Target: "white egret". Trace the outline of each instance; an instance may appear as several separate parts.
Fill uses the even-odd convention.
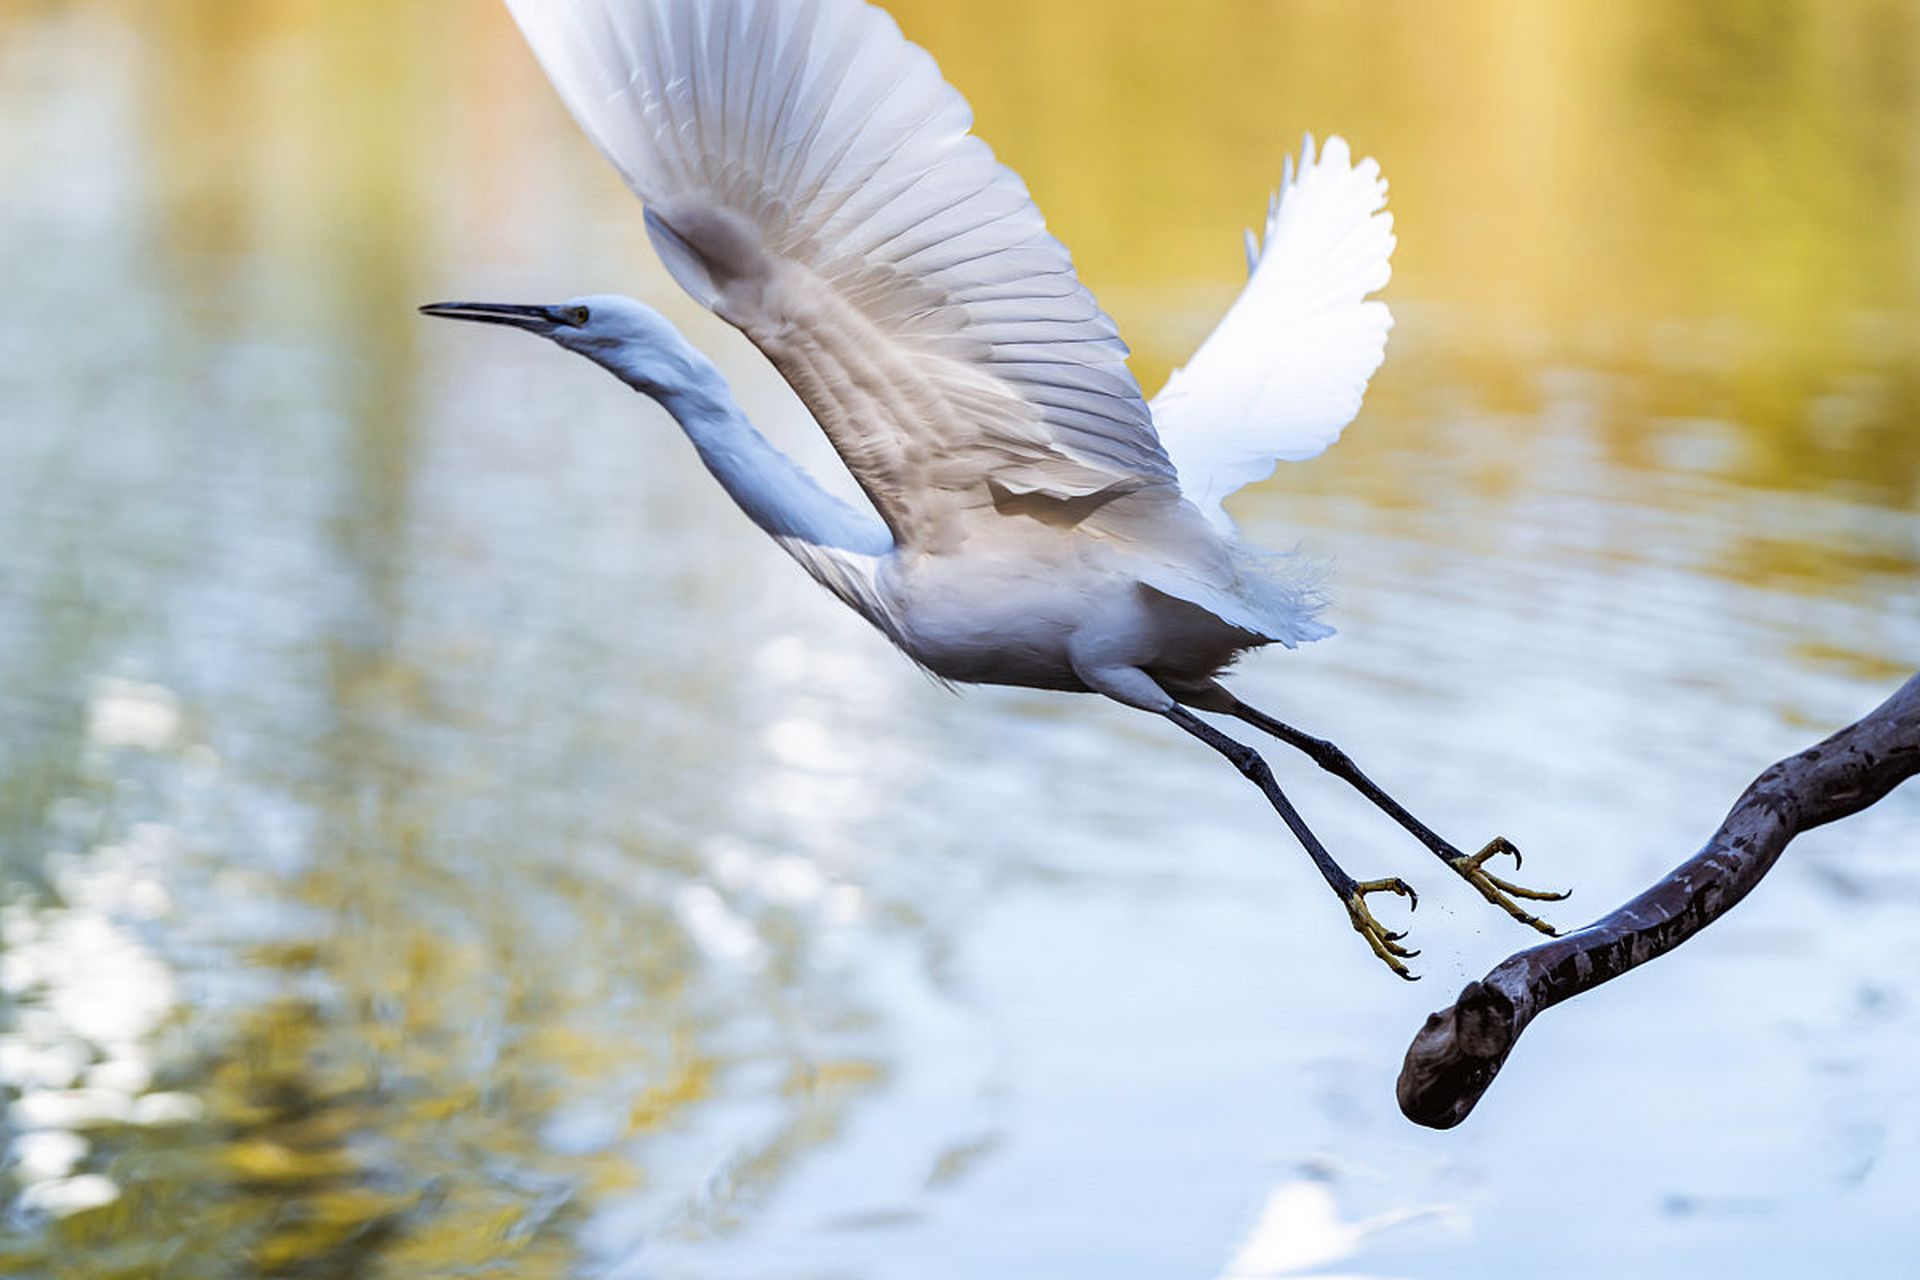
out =
[[[1498,839],[1470,857],[1427,828],[1360,773],[1342,751],[1239,702],[1216,679],[1243,652],[1328,636],[1310,574],[1296,561],[1242,544],[1220,501],[1285,460],[1318,455],[1354,416],[1383,352],[1391,315],[1368,295],[1387,283],[1394,240],[1379,168],[1333,137],[1317,153],[1310,137],[1270,206],[1263,242],[1248,234],[1249,284],[1216,329],[1149,407],[1124,361],[1129,353],[1015,175],[972,134],[970,107],[885,13],[859,0],[506,0],[572,115],[643,202],[650,240],[675,279],[702,303],[744,332],[800,396],[871,503],[871,513],[834,498],[749,424],[714,365],[653,310],[624,296],[586,296],[555,305],[433,304],[427,314],[521,327],[589,358],[667,409],[738,507],[808,571],[926,670],[947,680],[1096,693],[1167,719],[1222,754],[1262,791],[1307,851],[1376,954],[1403,977],[1410,950],[1370,912],[1368,894],[1416,895],[1401,878],[1355,881],[1311,833],[1259,754],[1195,714],[1224,713],[1281,739],[1344,778],[1515,919],[1552,932],[1514,900],[1553,898],[1490,875],[1484,863],[1514,847]]]

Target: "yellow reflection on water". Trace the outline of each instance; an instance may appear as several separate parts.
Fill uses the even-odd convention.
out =
[[[1474,308],[1477,324],[1546,325],[1578,337],[1622,320],[1730,315],[1818,340],[1824,315],[1877,307],[1910,314],[1916,278],[1914,121],[1920,17],[1908,2],[1837,5],[1539,5],[1510,0],[1447,4],[1163,4],[1124,0],[1113,4],[895,5],[906,30],[936,50],[949,77],[973,98],[980,132],[1025,175],[1091,278],[1134,286],[1186,286],[1197,280],[1231,281],[1240,261],[1235,231],[1259,215],[1280,163],[1304,130],[1341,132],[1384,163],[1401,232],[1393,296]]]
[[[1414,6],[1384,3],[906,3],[893,11],[975,104],[979,131],[1022,174],[1134,346],[1142,384],[1155,388],[1209,328],[1239,282],[1241,228],[1257,223],[1282,162],[1304,131],[1340,132],[1384,163],[1401,240],[1389,296],[1404,317],[1398,344],[1444,352],[1455,374],[1498,396],[1560,360],[1651,375],[1657,397],[1634,407],[1639,430],[1665,417],[1733,419],[1755,435],[1751,480],[1783,485],[1836,450],[1882,502],[1913,498],[1920,281],[1919,12],[1912,3],[1543,5],[1509,0]],[[107,6],[140,30],[152,97],[149,148],[173,250],[253,251],[270,258],[267,281],[303,291],[374,352],[407,345],[403,300],[429,259],[436,223],[477,222],[503,247],[566,234],[542,209],[538,187],[598,162],[574,135],[499,6],[298,1],[244,6],[189,0],[164,6]],[[608,173],[585,185],[611,221],[624,197]],[[1383,398],[1411,389],[1393,359],[1380,378]]]

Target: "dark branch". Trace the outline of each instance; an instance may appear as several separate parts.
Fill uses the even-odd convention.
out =
[[[1463,989],[1453,1006],[1430,1016],[1409,1047],[1396,1090],[1406,1117],[1434,1129],[1452,1127],[1467,1116],[1496,1076],[1526,1026],[1542,1011],[1672,950],[1731,909],[1763,878],[1795,835],[1867,808],[1920,769],[1920,675],[1916,675],[1873,712],[1818,744],[1771,766],[1752,783],[1702,850],[1634,899],[1579,931],[1515,954]]]

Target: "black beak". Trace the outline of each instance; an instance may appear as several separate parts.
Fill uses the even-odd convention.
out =
[[[470,302],[449,302],[424,305],[418,309],[424,315],[508,326],[542,332],[564,324],[554,307]]]

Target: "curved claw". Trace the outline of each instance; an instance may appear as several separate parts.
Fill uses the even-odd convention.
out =
[[[1406,936],[1405,932],[1389,930],[1373,916],[1365,901],[1366,894],[1377,892],[1390,892],[1410,899],[1410,910],[1417,908],[1418,897],[1410,885],[1396,877],[1382,880],[1355,883],[1347,900],[1347,907],[1353,927],[1365,938],[1376,955],[1397,975],[1410,981],[1419,979],[1401,961],[1420,955],[1420,951],[1402,946],[1399,940]]]
[[[1476,854],[1452,861],[1448,864],[1490,902],[1506,911],[1512,918],[1549,936],[1560,936],[1555,928],[1520,907],[1515,899],[1534,901],[1561,901],[1570,896],[1570,891],[1555,892],[1530,889],[1486,872],[1484,866],[1491,858],[1503,854],[1513,855],[1517,869],[1522,863],[1521,850],[1503,837],[1496,837]]]

